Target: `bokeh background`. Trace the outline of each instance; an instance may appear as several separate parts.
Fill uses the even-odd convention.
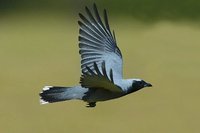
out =
[[[122,98],[102,103],[97,103],[97,108],[89,109],[84,107],[86,103],[79,101],[71,101],[45,105],[39,105],[39,93],[44,85],[71,86],[75,85],[79,82],[80,72],[80,58],[78,54],[78,26],[77,22],[79,12],[84,12],[85,4],[91,8],[94,1],[86,0],[2,0],[0,2],[0,109],[0,133],[77,133],[81,132],[86,133],[119,133],[123,132],[128,133],[199,133],[200,129],[199,125],[200,121],[200,90],[199,86],[200,76],[200,0],[194,0],[119,0],[106,1],[98,0],[95,1],[101,12],[105,7],[108,11],[111,29],[115,29],[118,45],[123,53],[124,63],[124,77],[129,78],[133,77],[145,79],[153,84],[153,88],[146,88],[138,92]]]

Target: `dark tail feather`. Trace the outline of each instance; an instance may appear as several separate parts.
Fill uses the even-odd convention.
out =
[[[40,96],[40,103],[43,104],[51,103],[56,102],[67,100],[71,100],[67,97],[67,94],[66,96],[67,90],[71,87],[56,87],[50,86],[46,86],[42,89],[44,90],[39,94]]]

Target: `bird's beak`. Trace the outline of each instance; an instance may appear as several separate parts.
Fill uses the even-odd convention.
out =
[[[147,83],[146,82],[145,87],[151,87],[153,86],[149,83]]]

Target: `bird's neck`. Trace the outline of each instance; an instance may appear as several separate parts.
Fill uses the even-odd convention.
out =
[[[138,87],[133,85],[133,80],[138,80],[136,79],[123,79],[117,82],[115,83],[122,88],[124,90],[125,94],[129,94],[139,90],[142,88],[138,88]]]
[[[132,85],[132,79],[119,79],[121,80],[116,80],[115,84],[119,86],[123,89],[123,91],[127,92]]]

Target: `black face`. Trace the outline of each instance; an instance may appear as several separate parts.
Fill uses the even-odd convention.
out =
[[[145,87],[152,87],[152,85],[151,84],[146,82],[142,80],[137,80],[139,81],[134,80],[132,84],[132,92],[139,90]]]

